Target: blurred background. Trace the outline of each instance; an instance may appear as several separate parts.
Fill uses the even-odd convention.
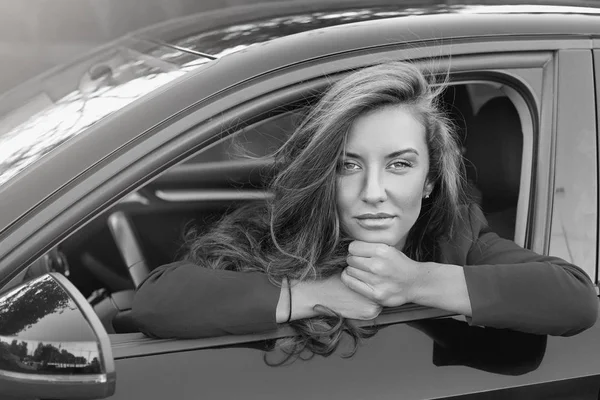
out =
[[[0,94],[22,82],[58,65],[63,64],[99,45],[110,41],[132,31],[160,22],[200,12],[214,10],[219,8],[278,1],[282,0],[0,0]],[[509,0],[502,1],[492,0],[388,0],[388,4],[396,4],[421,6],[436,4],[454,5],[459,4],[557,4],[600,5],[600,0],[530,0],[525,2]],[[346,2],[343,0],[329,0],[331,4]],[[287,0],[287,2],[301,3],[303,0]],[[366,6],[374,2],[370,0],[363,0]]]

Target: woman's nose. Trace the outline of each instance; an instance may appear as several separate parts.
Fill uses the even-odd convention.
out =
[[[377,173],[370,173],[366,175],[362,196],[364,201],[368,203],[375,203],[385,201],[387,198],[387,194],[384,183],[382,181],[382,176]]]

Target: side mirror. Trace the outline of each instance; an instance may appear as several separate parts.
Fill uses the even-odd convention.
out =
[[[27,282],[0,295],[0,397],[9,396],[28,398],[92,399],[111,396],[115,390],[116,375],[109,338],[97,316],[82,294],[63,276],[57,273],[50,273]]]

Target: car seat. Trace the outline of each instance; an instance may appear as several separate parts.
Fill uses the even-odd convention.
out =
[[[481,206],[491,229],[503,238],[514,240],[516,215],[520,186],[523,145],[523,134],[518,112],[511,100],[507,97],[495,97],[484,104],[476,115],[468,129],[466,140],[467,175],[469,180],[473,182],[481,193]]]

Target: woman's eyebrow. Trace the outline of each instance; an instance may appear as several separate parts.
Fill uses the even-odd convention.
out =
[[[344,155],[346,157],[359,159],[363,159],[362,158],[359,154],[351,152],[345,152]]]
[[[412,148],[407,148],[402,150],[396,151],[387,155],[386,158],[389,159],[401,156],[407,153],[412,153],[418,156],[420,154],[419,153],[416,149]],[[352,152],[347,152],[344,154],[346,158],[347,157],[351,158],[362,159],[362,158],[359,154]]]
[[[386,156],[386,158],[393,158],[401,156],[407,153],[412,153],[418,156],[420,154],[419,153],[416,149],[412,148],[407,148],[402,150],[391,153]]]

